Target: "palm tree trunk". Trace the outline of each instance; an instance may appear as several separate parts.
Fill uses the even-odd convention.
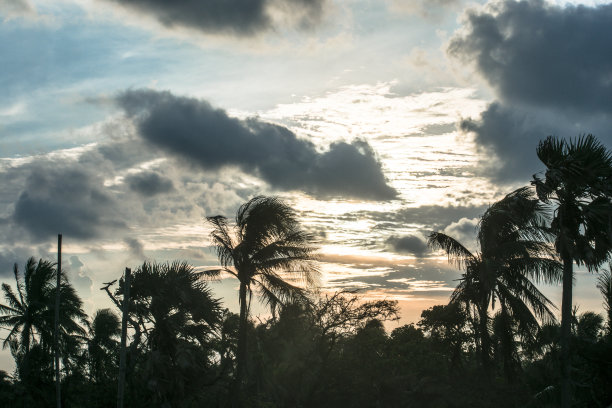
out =
[[[570,408],[572,399],[571,376],[570,372],[571,368],[570,355],[571,324],[572,316],[572,299],[573,277],[573,261],[571,257],[565,256],[563,260],[563,282],[562,305],[561,334],[560,342],[561,346],[561,408]]]
[[[478,308],[479,316],[479,329],[481,341],[481,361],[484,372],[486,378],[490,378],[491,370],[490,356],[491,342],[488,329],[488,316],[487,309],[486,305]]]
[[[241,282],[239,291],[240,309],[239,332],[238,338],[237,361],[236,386],[237,388],[235,397],[239,400],[242,398],[243,384],[245,376],[246,368],[247,342],[247,325],[248,321],[247,308],[247,288],[245,283]]]

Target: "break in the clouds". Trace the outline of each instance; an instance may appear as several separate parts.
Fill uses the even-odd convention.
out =
[[[249,36],[276,29],[280,25],[284,23],[300,28],[308,28],[318,24],[324,13],[325,4],[326,0],[176,0],[172,1],[162,0],[106,0],[118,4],[129,9],[152,16],[164,26],[170,28],[183,27],[197,30],[206,33],[227,33],[239,36]]]
[[[461,129],[475,133],[478,144],[493,151],[501,161],[491,175],[496,179],[509,180],[528,177],[538,169],[535,151],[538,141],[550,134],[569,138],[584,133],[593,133],[603,139],[609,135],[596,133],[608,129],[612,123],[612,57],[609,40],[612,36],[612,4],[593,7],[568,5],[564,7],[552,5],[541,0],[507,1],[491,3],[483,9],[475,9],[467,12],[463,28],[450,41],[448,51],[450,55],[473,66],[495,92],[499,100],[489,105],[479,120],[469,119],[462,121]]]
[[[214,108],[206,101],[176,96],[168,92],[159,92],[151,90],[130,90],[117,97],[117,102],[124,110],[127,116],[133,119],[142,138],[159,147],[191,162],[206,170],[214,170],[235,165],[244,171],[258,176],[275,188],[285,190],[301,190],[318,197],[343,197],[373,200],[388,200],[396,197],[397,191],[387,184],[381,164],[368,142],[358,140],[351,143],[341,142],[332,143],[327,151],[319,152],[313,143],[299,138],[289,129],[254,118],[243,120],[231,117],[223,110]]]
[[[69,165],[63,166],[55,162],[44,162],[31,166],[24,188],[14,205],[14,213],[11,221],[26,230],[34,241],[46,241],[60,232],[75,238],[88,239],[99,237],[105,231],[120,228],[125,228],[125,223],[116,215],[117,204],[114,197],[103,187],[104,179],[98,175],[79,166]]]

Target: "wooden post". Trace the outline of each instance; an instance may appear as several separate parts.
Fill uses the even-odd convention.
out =
[[[123,408],[125,384],[126,364],[126,348],[127,324],[129,309],[129,303],[131,279],[131,269],[126,267],[125,274],[122,308],[122,321],[120,353],[120,361],[118,385],[117,408]]]
[[[55,309],[54,334],[54,343],[55,365],[56,398],[56,404],[57,408],[61,408],[61,387],[59,345],[59,320],[60,316],[59,312],[60,304],[61,274],[61,256],[62,234],[58,234],[58,256],[57,265]]]

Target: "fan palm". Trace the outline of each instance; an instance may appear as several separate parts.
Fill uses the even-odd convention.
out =
[[[130,300],[135,318],[141,325],[140,330],[146,334],[148,345],[151,351],[161,350],[168,354],[173,354],[177,345],[181,341],[193,342],[204,345],[212,332],[220,322],[221,312],[219,301],[213,298],[209,287],[202,279],[203,273],[195,271],[192,266],[184,262],[162,263],[162,264],[146,262],[133,273],[130,291]],[[119,287],[117,294],[122,293],[123,289]]]
[[[460,302],[465,304],[468,311],[476,310],[477,330],[480,342],[481,363],[486,373],[490,373],[490,363],[491,341],[489,329],[489,308],[495,308],[496,301],[500,303],[505,316],[516,321],[525,333],[533,333],[539,326],[538,319],[555,320],[551,310],[552,304],[537,288],[531,280],[558,281],[560,266],[550,255],[551,250],[546,240],[545,221],[545,209],[534,197],[530,189],[522,188],[511,193],[488,209],[480,221],[478,236],[480,252],[473,253],[455,239],[445,234],[438,232],[430,233],[428,243],[431,248],[444,250],[452,261],[465,271],[457,287],[451,297],[451,302]]]
[[[2,289],[7,304],[0,304],[0,327],[8,327],[10,331],[3,343],[3,348],[10,346],[17,356],[21,356],[23,366],[21,372],[27,374],[28,370],[27,362],[29,353],[33,345],[40,347],[44,352],[49,353],[53,346],[53,332],[54,322],[56,269],[53,263],[43,260],[36,262],[34,258],[30,258],[26,263],[23,277],[16,263],[13,270],[16,283],[16,293],[10,285],[3,283]],[[60,336],[60,347],[66,350],[68,346],[73,343],[71,336],[76,335],[82,336],[86,333],[79,322],[86,322],[86,315],[82,309],[82,302],[63,274],[60,289],[60,318],[59,322]]]
[[[111,378],[117,371],[116,357],[118,350],[119,343],[117,339],[121,333],[119,317],[109,309],[101,309],[96,311],[91,323],[88,328],[87,353],[90,378],[95,382],[103,381]]]
[[[535,175],[532,183],[536,188],[538,197],[545,203],[553,203],[556,207],[551,225],[555,238],[555,248],[563,263],[563,283],[561,333],[561,365],[562,391],[561,395],[562,407],[566,408],[571,405],[570,349],[572,309],[573,262],[585,266],[593,272],[608,259],[612,244],[612,153],[590,134],[568,141],[549,137],[539,143],[537,150],[538,158],[547,166],[544,179]]]
[[[208,271],[209,276],[218,276],[223,270],[239,280],[240,323],[237,356],[237,386],[241,389],[245,368],[247,337],[247,325],[250,302],[253,291],[257,290],[262,301],[274,311],[286,302],[303,297],[304,289],[296,284],[300,282],[312,287],[317,283],[318,271],[314,262],[313,236],[302,230],[294,210],[277,198],[257,196],[244,204],[238,209],[234,226],[230,227],[225,217],[221,216],[207,217],[208,222],[213,226],[211,237],[223,269]]]

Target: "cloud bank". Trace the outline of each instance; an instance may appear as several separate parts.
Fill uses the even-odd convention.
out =
[[[245,172],[257,175],[275,188],[285,190],[301,190],[320,198],[339,196],[371,200],[388,200],[396,197],[397,192],[387,184],[381,165],[370,145],[366,141],[340,142],[332,143],[327,151],[319,152],[313,143],[299,138],[289,129],[254,118],[243,120],[231,117],[224,111],[213,107],[206,101],[176,96],[168,92],[159,92],[151,90],[130,90],[116,97],[117,103],[135,123],[141,137],[152,144],[205,170],[216,170],[231,166],[237,167]]]
[[[302,29],[311,27],[319,23],[324,13],[326,0],[175,0],[171,1],[163,0],[107,0],[139,13],[143,13],[153,17],[164,26],[171,29],[178,27],[190,28],[204,33],[223,34],[229,34],[237,36],[250,36],[276,29],[283,24]]]
[[[572,137],[584,133],[593,133],[604,141],[612,123],[612,58],[609,39],[612,35],[612,5],[558,7],[540,0],[514,1],[493,2],[480,9],[472,9],[466,13],[464,25],[449,42],[448,54],[461,62],[472,65],[493,90],[498,99],[483,112],[480,119],[466,119],[460,125],[464,131],[474,132],[478,144],[493,152],[500,161],[489,169],[493,178],[508,181],[527,178],[539,168],[535,152],[538,141],[551,134],[563,137]]]

